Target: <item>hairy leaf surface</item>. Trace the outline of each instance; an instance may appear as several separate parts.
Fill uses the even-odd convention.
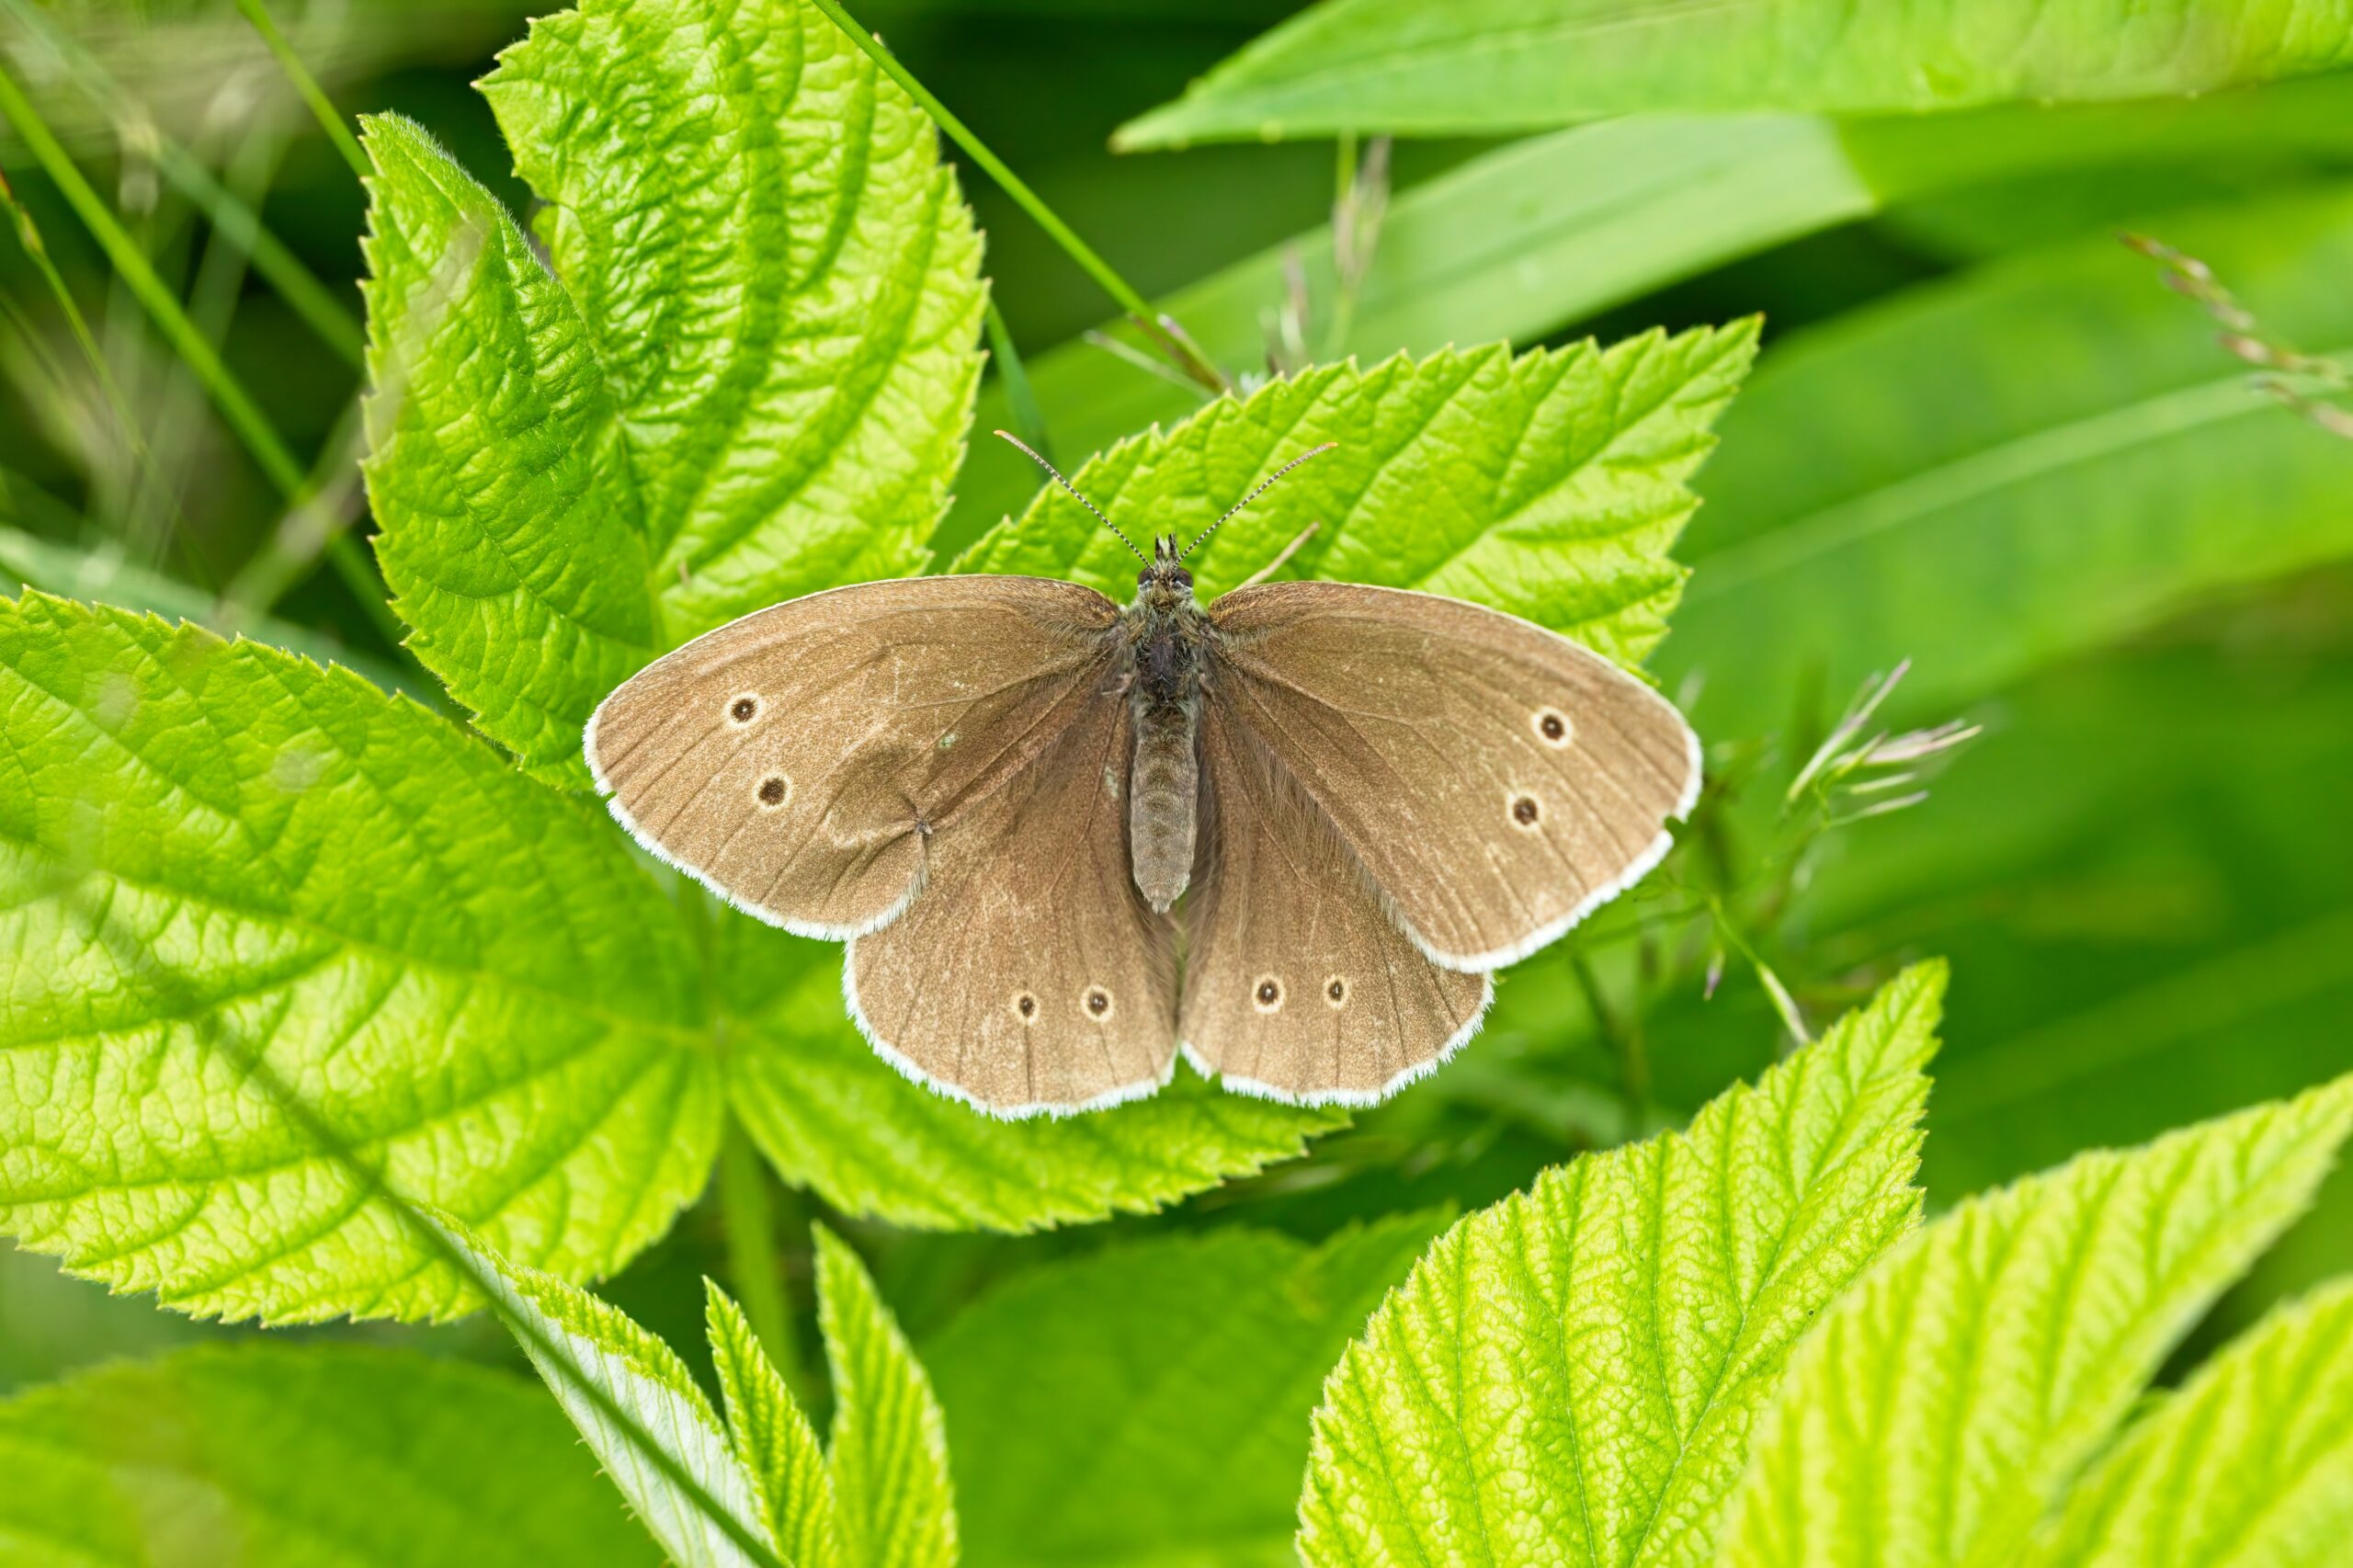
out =
[[[2175,1341],[2257,1253],[2303,1210],[2353,1121],[2353,1078],[2301,1096],[2182,1131],[2135,1151],[2097,1153],[1957,1207],[1832,1307],[1796,1358],[1761,1424],[1719,1562],[1730,1567],[2014,1563],[2031,1528],[2116,1427]]]
[[[923,1351],[946,1410],[971,1563],[1219,1564],[1292,1562],[1298,1484],[1320,1382],[1348,1340],[1446,1221],[1442,1212],[1392,1216],[1312,1246],[1273,1232],[1242,1228],[1151,1239],[1018,1275],[966,1308]]]
[[[237,1562],[243,1568],[438,1568],[457,1562],[489,1568],[542,1568],[551,1563],[652,1568],[659,1554],[629,1520],[559,1415],[529,1381],[458,1361],[412,1354],[320,1345],[207,1346],[142,1363],[119,1363],[29,1392],[0,1406],[0,1562],[14,1568],[153,1568],[156,1564]]]
[[[1757,337],[1755,322],[1674,335],[1652,333],[1601,350],[1590,342],[1514,357],[1506,346],[1313,369],[1241,398],[1220,398],[1165,434],[1154,431],[1092,459],[1072,477],[1076,487],[1139,541],[1167,533],[1187,544],[1279,467],[1324,441],[1338,442],[1222,527],[1190,562],[1204,600],[1252,575],[1312,521],[1322,526],[1285,572],[1447,594],[1513,611],[1631,664],[1662,636],[1685,574],[1667,552],[1698,502],[1684,482],[1713,445],[1710,428],[1745,375]],[[1022,518],[994,530],[960,563],[961,569],[1068,577],[1125,598],[1133,593],[1134,557],[1059,487],[1046,489]]]
[[[1437,9],[1415,0],[1326,0],[1257,40],[1194,85],[1183,97],[1122,128],[1120,144],[1140,148],[1215,139],[1312,136],[1339,131],[1433,134],[1493,134],[1616,115],[1664,110],[1915,112],[2011,101],[2105,100],[2190,94],[2353,63],[2353,7],[2338,0],[2287,6],[2253,0],[1940,0],[1918,6],[1855,6],[1836,0],[1742,0],[1629,6],[1624,0],[1477,0]]]
[[[767,1358],[742,1309],[707,1279],[707,1332],[736,1456],[756,1485],[769,1534],[797,1568],[819,1568],[840,1562],[840,1542],[835,1505],[822,1444],[775,1367]]]
[[[19,960],[0,971],[0,1225],[72,1268],[195,1312],[291,1322],[343,1315],[437,1316],[479,1304],[396,1199],[434,1204],[536,1264],[575,1278],[612,1269],[658,1235],[706,1180],[716,1145],[722,1089],[691,990],[694,963],[665,898],[590,811],[529,782],[463,729],[339,671],[186,627],[29,594],[0,606],[0,942]]]
[[[855,1253],[830,1230],[816,1228],[818,1309],[835,1402],[827,1460],[843,1562],[849,1568],[949,1568],[957,1560],[957,1524],[944,1419],[926,1374]]]
[[[542,199],[543,266],[494,199],[413,126],[388,117],[370,122],[370,482],[387,574],[421,656],[499,741],[551,780],[580,785],[579,728],[604,693],[651,656],[751,609],[840,583],[917,572],[961,452],[979,370],[980,242],[926,116],[818,11],[794,0],[592,0],[539,22],[483,84],[524,177]]]
[[[1814,1045],[1709,1104],[1688,1130],[1547,1171],[1529,1191],[1466,1219],[1438,1241],[1333,1370],[1316,1415],[1298,1540],[1302,1558],[1314,1565],[1414,1562],[1691,1564],[1705,1562],[1760,1409],[1800,1336],[1827,1304],[1918,1221],[1918,1126],[1943,987],[1942,970],[1924,965],[1901,976]]]

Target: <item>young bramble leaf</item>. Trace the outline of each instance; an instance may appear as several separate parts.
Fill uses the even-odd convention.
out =
[[[530,784],[463,729],[339,671],[186,627],[29,594],[0,604],[0,949],[18,958],[0,971],[0,1226],[76,1270],[194,1312],[279,1321],[448,1314],[480,1303],[404,1207],[421,1201],[460,1216],[504,1247],[572,1278],[611,1270],[654,1239],[706,1181],[716,1146],[722,1086],[692,989],[696,966],[665,899],[589,810]]]
[[[724,1061],[730,1103],[765,1154],[785,1179],[813,1187],[838,1209],[910,1226],[1024,1231],[1158,1209],[1194,1192],[1301,1153],[1309,1137],[1348,1124],[1345,1110],[1292,1108],[1224,1093],[1188,1073],[1148,1099],[1078,1117],[1009,1122],[988,1119],[905,1079],[878,1057],[843,1014],[838,946],[801,940],[744,919],[729,919],[719,932],[720,974],[732,1048]]]
[[[780,1568],[763,1518],[759,1490],[686,1367],[670,1348],[606,1301],[547,1275],[511,1264],[455,1226],[443,1228],[444,1240],[476,1269],[494,1305],[598,1462],[676,1568]]]
[[[1122,442],[1071,476],[1077,488],[1138,540],[1169,532],[1188,542],[1279,467],[1323,441],[1338,442],[1222,527],[1191,561],[1205,600],[1253,574],[1312,521],[1321,525],[1286,573],[1450,594],[1519,614],[1632,664],[1662,636],[1685,575],[1667,552],[1698,502],[1683,483],[1713,444],[1709,429],[1739,385],[1756,351],[1756,322],[1669,336],[1655,332],[1600,350],[1590,342],[1514,357],[1506,345],[1358,367],[1325,366],[1269,384],[1245,399],[1221,398],[1171,429]],[[1069,577],[1123,598],[1132,592],[1134,560],[1083,507],[1050,485],[1019,520],[1000,524],[959,562],[959,569]]]
[[[556,782],[584,785],[579,728],[604,693],[653,655],[749,610],[840,583],[918,571],[958,461],[979,371],[980,241],[926,117],[819,12],[799,0],[591,0],[538,23],[483,85],[525,177],[542,199],[543,267],[492,199],[412,126],[387,117],[371,121],[370,480],[386,572],[421,657],[524,763]]]
[[[2353,6],[2334,0],[2292,8],[2210,0],[2104,0],[2060,8],[2033,0],[1949,0],[1924,6],[1856,6],[1835,0],[1733,0],[1727,5],[1627,6],[1622,0],[1491,0],[1439,12],[1415,0],[1325,0],[1250,44],[1171,102],[1121,129],[1120,144],[1143,148],[1216,139],[1315,136],[1341,130],[1428,134],[1494,134],[1654,110],[1914,112],[2013,101],[2108,100],[2190,94],[2353,64]]]
[[[2141,1418],[2072,1495],[2061,1517],[2020,1561],[2029,1568],[2318,1568],[2340,1561],[2353,1519],[2353,1280],[2275,1312],[2200,1368],[2183,1389]]]
[[[1307,1455],[1308,1418],[1324,1371],[1449,1218],[1441,1210],[1388,1217],[1313,1246],[1274,1232],[1243,1228],[1152,1238],[1019,1274],[973,1302],[923,1348],[948,1417],[967,1560],[974,1563],[1292,1563],[1298,1479]]]
[[[815,1228],[819,1316],[836,1403],[826,1460],[844,1568],[949,1568],[957,1561],[957,1528],[944,1421],[927,1377],[855,1253],[832,1232]]]
[[[2247,1263],[2303,1210],[2353,1121],[2353,1078],[2297,1097],[2187,1129],[2134,1151],[2097,1153],[1962,1205],[1927,1229],[1829,1311],[1796,1358],[1760,1425],[1719,1561],[1725,1568],[1882,1563],[1994,1565],[2016,1562],[2031,1529],[2117,1426],[2174,1342]]]
[[[769,1533],[796,1568],[817,1568],[841,1561],[835,1506],[822,1445],[783,1380],[760,1346],[745,1314],[716,1285],[706,1281],[708,1338],[722,1393],[736,1456],[757,1487]]]
[[[1529,1191],[1461,1221],[1431,1249],[1335,1368],[1316,1415],[1298,1541],[1302,1559],[1314,1565],[1414,1561],[1682,1564],[1703,1563],[1744,1458],[1752,1425],[1800,1336],[1828,1302],[1917,1221],[1918,1127],[1943,985],[1941,969],[1925,965],[1901,976],[1814,1045],[1709,1104],[1688,1130],[1549,1170]]]
[[[629,1520],[560,1415],[529,1381],[452,1359],[348,1346],[248,1345],[194,1348],[152,1362],[110,1364],[0,1404],[0,1562],[119,1568],[235,1562],[243,1568],[314,1568],[325,1560],[352,1568],[441,1568],[458,1562],[484,1568],[654,1568],[659,1554]]]

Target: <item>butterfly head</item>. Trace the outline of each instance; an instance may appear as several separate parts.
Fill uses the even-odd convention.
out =
[[[1139,598],[1148,603],[1171,603],[1191,598],[1194,576],[1183,564],[1177,540],[1173,535],[1155,538],[1153,558],[1138,574]]]

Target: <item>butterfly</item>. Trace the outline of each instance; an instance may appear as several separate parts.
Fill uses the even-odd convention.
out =
[[[1142,564],[1131,604],[1051,578],[956,574],[871,583],[819,592],[745,616],[653,662],[606,698],[585,729],[585,758],[616,818],[641,844],[755,916],[800,935],[847,942],[842,988],[848,1011],[877,1052],[909,1077],[1000,1118],[1084,1111],[1148,1095],[1169,1081],[1178,1052],[1229,1089],[1294,1103],[1372,1104],[1434,1068],[1474,1033],[1493,994],[1492,972],[1543,947],[1656,865],[1699,789],[1699,743],[1673,704],[1606,658],[1517,616],[1429,593],[1331,582],[1269,580],[1302,538],[1249,582],[1201,606],[1185,561],[1220,525],[1327,443],[1286,463],[1186,548],[1162,536],[1148,557],[1035,451],[1029,454],[1126,544]]]

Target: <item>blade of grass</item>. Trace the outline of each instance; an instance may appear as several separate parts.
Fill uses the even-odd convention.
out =
[[[1051,462],[1053,457],[1046,423],[1008,328],[993,297],[986,308],[985,327],[998,378],[1016,435]]]
[[[71,159],[4,64],[0,66],[0,117],[12,124],[109,258],[118,278],[134,294],[176,353],[199,380],[230,426],[270,482],[292,507],[301,507],[313,494],[310,479],[259,408],[189,318],[142,253]],[[328,539],[325,554],[370,619],[394,646],[399,646],[404,631],[392,615],[381,584],[363,553],[347,533],[337,532]]]
[[[50,290],[127,440],[136,445],[140,438],[119,389],[85,317],[46,247],[32,214],[17,198],[4,172],[0,170],[0,205],[6,208],[19,243]]]
[[[1226,391],[1225,376],[1196,348],[1172,319],[1155,311],[1017,176],[835,0],[812,0],[813,4],[930,115],[935,123],[1007,193],[1019,207],[1116,301],[1140,330],[1155,340],[1188,376],[1213,393]]]
[[[366,179],[369,166],[352,132],[314,76],[305,67],[260,0],[237,0],[238,7],[266,44],[357,177]]]

